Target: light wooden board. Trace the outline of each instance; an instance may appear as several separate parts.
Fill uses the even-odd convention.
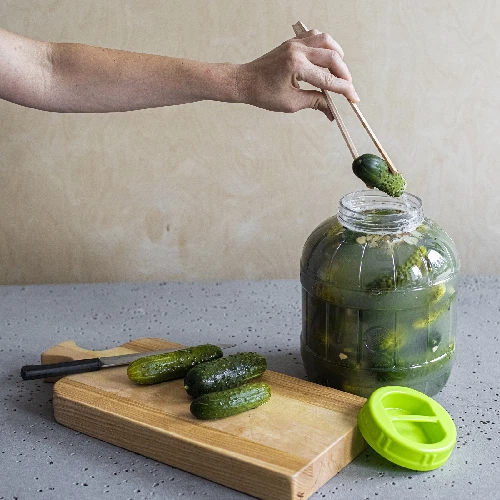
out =
[[[306,499],[362,451],[366,445],[357,427],[357,414],[366,399],[268,370],[261,378],[272,386],[271,400],[259,408],[235,416],[213,421],[200,421],[192,416],[189,409],[191,399],[184,390],[182,379],[151,386],[138,386],[129,381],[124,366],[61,378],[55,383],[53,402],[55,419],[61,424],[86,434],[265,500]],[[71,341],[60,344],[42,354],[42,364],[96,356],[123,354],[180,346],[160,339],[141,338],[107,351],[90,351],[79,348]]]

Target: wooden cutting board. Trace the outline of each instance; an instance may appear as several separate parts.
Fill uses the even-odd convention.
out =
[[[366,399],[268,370],[261,378],[271,385],[272,396],[269,402],[251,411],[215,421],[200,421],[192,416],[189,409],[191,399],[184,390],[182,379],[150,386],[138,386],[128,379],[125,366],[61,378],[55,383],[53,402],[55,419],[61,424],[86,434],[265,500],[306,499],[367,447],[357,427],[357,414]],[[161,339],[141,338],[107,351],[90,351],[79,348],[73,341],[67,341],[42,353],[42,364],[99,356],[125,354],[181,346]]]

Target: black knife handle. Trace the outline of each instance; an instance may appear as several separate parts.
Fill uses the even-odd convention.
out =
[[[21,372],[21,376],[23,380],[29,380],[53,377],[57,377],[100,370],[103,364],[99,358],[92,358],[88,359],[77,360],[52,364],[34,365],[27,365],[22,367]]]

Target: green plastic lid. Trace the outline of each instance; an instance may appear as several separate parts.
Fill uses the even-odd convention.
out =
[[[453,421],[445,409],[430,397],[418,391],[406,387],[394,386],[386,386],[373,392],[358,414],[358,426],[364,438],[370,446],[382,456],[394,463],[413,470],[426,471],[438,468],[447,461],[456,443],[456,429]]]

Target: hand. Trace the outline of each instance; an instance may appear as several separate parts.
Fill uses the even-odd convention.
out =
[[[329,35],[312,30],[286,42],[263,56],[247,64],[212,63],[96,47],[80,44],[39,42],[0,29],[0,98],[26,106],[49,111],[68,112],[113,112],[190,103],[203,100],[248,103],[271,111],[293,112],[306,108],[320,109],[333,121],[325,98],[319,90],[300,90],[299,81],[307,82],[318,88],[343,94],[352,101],[359,100],[352,84],[350,73],[344,62],[342,49]]]
[[[265,55],[249,63],[240,66],[237,78],[242,102],[269,110],[292,113],[305,108],[320,109],[331,121],[333,118],[323,94],[316,90],[302,90],[299,85],[300,81],[306,82],[318,88],[342,94],[353,102],[358,102],[359,98],[354,89],[350,73],[343,59],[344,55],[342,48],[330,35],[314,30],[310,30],[294,38],[289,40]]]

